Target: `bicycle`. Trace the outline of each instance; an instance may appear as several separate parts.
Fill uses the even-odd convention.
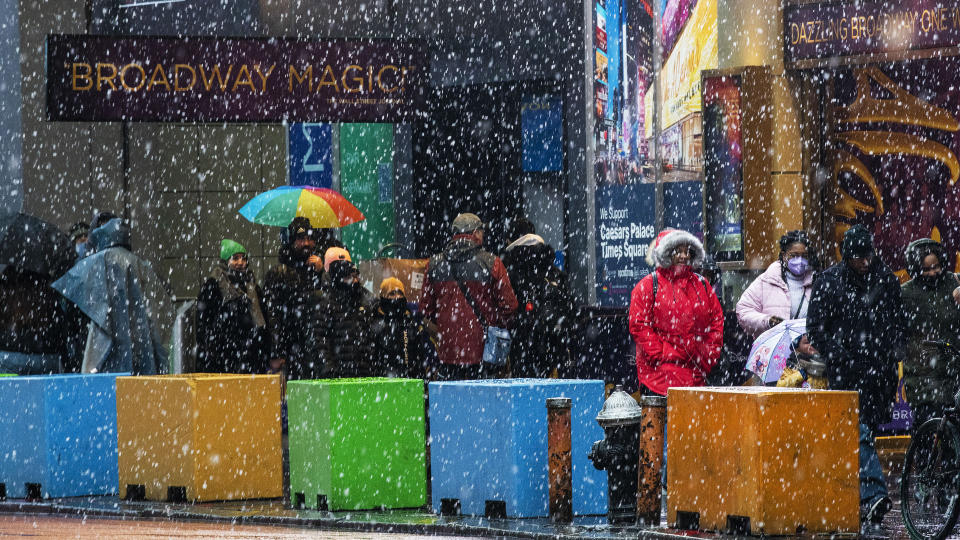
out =
[[[954,397],[954,406],[946,409],[942,418],[931,418],[914,431],[906,455],[900,484],[901,512],[910,537],[916,540],[943,540],[951,533],[960,515],[960,391]],[[957,357],[957,351],[947,342],[924,341],[921,345],[935,348],[948,357]]]

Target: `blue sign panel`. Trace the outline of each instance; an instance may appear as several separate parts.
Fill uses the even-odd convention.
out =
[[[664,184],[664,227],[686,230],[703,241],[703,183],[699,180],[677,182],[668,182]]]
[[[289,184],[331,188],[333,179],[332,148],[332,124],[320,123],[291,123],[288,129],[288,142]]]
[[[629,305],[631,291],[638,281],[652,271],[645,260],[649,245],[655,236],[655,183],[634,183],[625,185],[603,185],[597,187],[595,198],[596,202],[597,268],[597,297],[599,306],[624,307]]]
[[[548,95],[544,96],[524,96],[521,107],[522,141],[522,167],[525,172],[551,172],[562,171],[563,163],[563,123],[562,100],[559,96]]]

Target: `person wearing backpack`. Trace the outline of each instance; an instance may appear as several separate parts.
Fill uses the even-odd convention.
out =
[[[574,303],[568,289],[566,275],[554,265],[554,249],[535,233],[528,233],[519,237],[504,249],[503,262],[519,304],[513,326],[510,359],[512,376],[524,378],[549,378],[555,370],[565,369],[569,359],[570,336],[576,321]]]
[[[629,314],[629,330],[636,344],[636,366],[641,392],[652,395],[665,395],[670,387],[703,386],[707,376],[719,359],[723,337],[723,312],[717,296],[707,280],[693,271],[692,266],[703,260],[705,253],[701,242],[689,232],[667,228],[656,237],[647,254],[647,262],[656,269],[642,279],[632,290]]]
[[[484,356],[492,331],[510,328],[518,304],[502,260],[483,249],[484,223],[473,213],[461,213],[453,221],[451,227],[452,237],[441,252],[429,259],[420,302],[420,308],[425,320],[436,325],[439,334],[438,353],[439,360],[438,379],[443,380],[467,380],[489,378],[501,366],[493,364],[485,367]]]

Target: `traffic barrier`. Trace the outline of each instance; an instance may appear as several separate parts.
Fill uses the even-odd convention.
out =
[[[90,495],[116,494],[117,478],[115,374],[89,374],[85,375],[64,375],[4,377],[0,382],[0,497],[40,499]]]
[[[424,382],[417,379],[360,378],[293,381],[288,384],[289,449],[291,502],[294,506],[330,510],[421,507],[426,501],[425,425],[424,414]]]
[[[761,387],[708,388],[671,388],[668,393],[667,446],[668,523],[676,528],[724,531],[731,534],[792,535],[802,532],[810,534],[859,531],[858,421],[856,392],[827,391]]]
[[[571,397],[572,510],[576,515],[603,514],[607,511],[607,481],[605,472],[596,470],[587,458],[593,441],[603,439],[604,433],[595,420],[604,403],[604,382],[596,380],[523,379],[431,382],[429,388],[431,448],[432,502],[434,510],[442,514],[456,514],[521,517],[547,517],[549,512],[548,442],[548,416],[545,404],[548,397]]]
[[[282,497],[281,387],[279,375],[186,374],[117,378],[117,430],[119,478],[120,498],[178,502]]]

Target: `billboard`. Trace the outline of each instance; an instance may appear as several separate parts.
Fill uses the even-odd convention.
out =
[[[680,34],[672,51],[665,61],[661,74],[661,129],[665,129],[675,124],[687,116],[700,111],[701,107],[700,83],[701,71],[717,68],[718,61],[717,0],[699,0],[695,5],[688,21]],[[646,130],[647,139],[652,137],[652,127],[648,122]],[[652,106],[652,92],[648,92],[648,107]]]
[[[638,281],[652,271],[645,261],[647,250],[655,235],[656,218],[654,201],[655,193],[655,183],[639,183],[599,186],[596,191],[597,285],[598,306],[625,307],[630,304],[630,293]]]
[[[743,168],[741,114],[741,75],[705,77],[703,127],[704,165],[707,215],[706,224],[706,248],[708,253],[712,253],[717,261],[744,261],[743,210]]]

